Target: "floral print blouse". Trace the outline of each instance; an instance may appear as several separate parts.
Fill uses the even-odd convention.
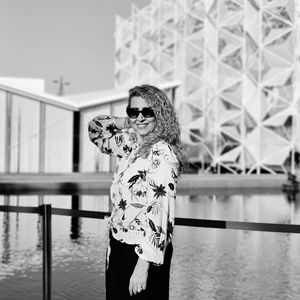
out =
[[[122,242],[136,245],[135,250],[138,256],[145,260],[158,265],[162,264],[164,260],[164,255],[167,244],[171,241],[174,224],[174,204],[176,196],[176,187],[178,176],[178,170],[179,166],[178,161],[171,147],[165,141],[160,141],[153,145],[148,158],[143,158],[137,154],[141,141],[133,129],[125,130],[127,129],[119,130],[115,124],[115,117],[105,116],[102,115],[95,118],[89,123],[89,136],[91,141],[104,153],[116,155],[120,158],[117,168],[114,175],[110,193],[113,206],[111,217],[111,229],[113,237]]]

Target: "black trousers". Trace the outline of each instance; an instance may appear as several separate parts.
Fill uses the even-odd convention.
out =
[[[136,295],[130,296],[129,291],[129,282],[139,256],[134,252],[135,245],[129,245],[118,241],[111,236],[110,241],[111,252],[110,252],[108,269],[106,267],[106,300],[169,300],[169,290],[170,268],[171,261],[173,250],[172,244],[168,244],[165,254],[164,264],[157,266],[150,263],[148,273],[147,286],[145,290]]]

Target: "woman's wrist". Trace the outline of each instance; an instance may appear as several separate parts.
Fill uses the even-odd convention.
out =
[[[126,125],[126,118],[124,117],[116,117],[115,120],[115,124],[117,128],[121,130],[122,129],[127,128],[125,127]]]
[[[125,119],[124,123],[124,127],[125,129],[129,129],[130,128],[130,124],[129,117],[126,116]]]
[[[141,268],[142,270],[147,271],[149,267],[150,263],[148,261],[144,260],[139,257],[137,263],[137,267]]]
[[[115,120],[115,124],[117,127],[117,128],[121,130],[122,129],[128,129],[130,128],[130,124],[129,119],[128,117],[116,117]]]

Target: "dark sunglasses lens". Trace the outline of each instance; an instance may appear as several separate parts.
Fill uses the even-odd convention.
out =
[[[155,116],[154,111],[150,108],[144,108],[141,110],[139,110],[135,108],[131,108],[127,107],[126,112],[129,117],[129,118],[133,118],[133,119],[137,118],[140,113],[146,118],[150,118]]]
[[[129,118],[134,118],[134,119],[138,117],[139,113],[139,110],[138,109],[128,108],[127,107],[126,112]]]
[[[143,108],[141,112],[144,117],[146,118],[150,118],[155,116],[154,113],[154,111],[150,108]]]

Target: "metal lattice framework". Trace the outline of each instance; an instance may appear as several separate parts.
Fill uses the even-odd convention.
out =
[[[181,85],[177,92],[176,105],[183,129],[183,140],[188,146],[189,157],[194,161],[201,161],[204,168],[211,165],[224,168],[233,173],[287,172],[295,169],[295,154],[300,152],[300,92],[299,88],[300,72],[300,54],[299,9],[298,0],[152,0],[151,4],[140,10],[133,6],[131,18],[127,19],[116,18],[115,85],[125,87],[141,82],[156,83],[180,79]]]

